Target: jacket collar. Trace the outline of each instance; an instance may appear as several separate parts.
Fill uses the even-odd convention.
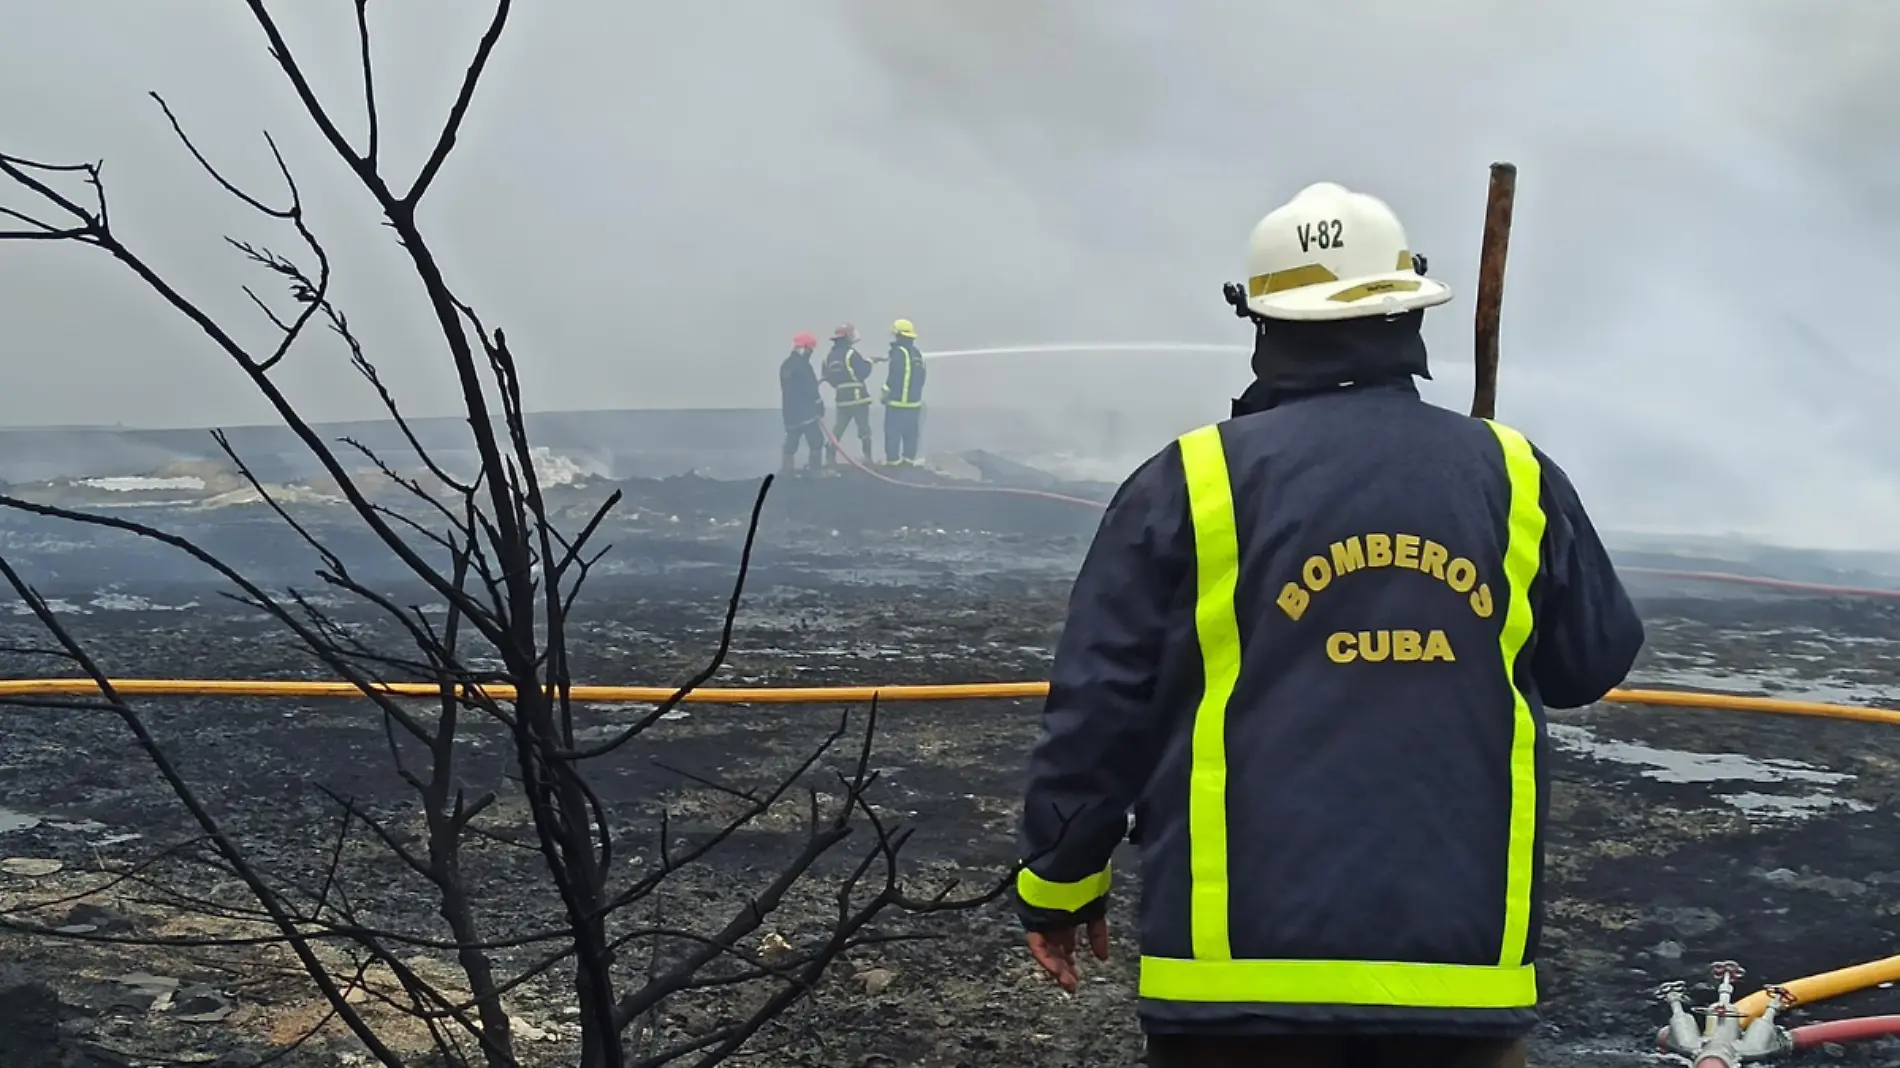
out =
[[[1376,381],[1345,383],[1317,389],[1273,389],[1267,382],[1257,379],[1239,396],[1232,401],[1232,418],[1238,418],[1325,394],[1352,392],[1373,395],[1420,397],[1417,388],[1410,375]]]
[[[1413,377],[1431,378],[1422,332],[1422,310],[1396,316],[1325,322],[1269,320],[1255,317],[1256,335],[1252,364],[1256,382],[1233,404],[1236,416],[1270,408],[1290,399],[1346,389],[1398,389],[1417,396]]]

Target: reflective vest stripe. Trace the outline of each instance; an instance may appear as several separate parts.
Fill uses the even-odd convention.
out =
[[[1218,425],[1209,425],[1180,438],[1180,448],[1191,511],[1196,549],[1197,592],[1195,627],[1203,662],[1204,682],[1193,725],[1189,782],[1189,834],[1191,881],[1191,935],[1196,960],[1230,959],[1225,718],[1240,669],[1241,649],[1235,605],[1239,552],[1232,488]]]
[[[1413,962],[1233,959],[1230,945],[1225,740],[1226,713],[1239,674],[1241,649],[1235,607],[1239,554],[1232,486],[1218,425],[1201,428],[1179,438],[1196,548],[1197,574],[1196,632],[1202,656],[1204,684],[1192,731],[1188,805],[1192,959],[1142,957],[1139,995],[1145,998],[1188,1002],[1349,1004],[1442,1008],[1527,1008],[1537,1005],[1535,968],[1525,962],[1535,864],[1536,803],[1535,724],[1526,695],[1516,686],[1516,666],[1534,625],[1528,591],[1538,572],[1545,519],[1540,500],[1541,470],[1528,442],[1516,430],[1489,422],[1503,450],[1509,492],[1508,529],[1503,572],[1510,593],[1499,638],[1502,667],[1514,701],[1510,814],[1502,940],[1498,965],[1462,965]]]
[[[1077,912],[1107,894],[1111,886],[1111,869],[1107,867],[1094,874],[1073,882],[1058,882],[1042,878],[1025,867],[1019,871],[1017,878],[1017,893],[1022,902],[1034,908],[1068,912]]]
[[[866,383],[864,377],[858,373],[858,361],[863,357],[853,350],[842,356],[828,359],[826,365],[827,373],[835,369],[843,374],[846,381],[834,384],[840,387],[863,387]]]
[[[1528,965],[1500,969],[1492,966],[1390,962],[1240,959],[1214,961],[1143,957],[1138,990],[1142,998],[1186,1002],[1405,1006],[1421,1008],[1514,1008],[1535,1006],[1537,998],[1534,968]]]
[[[1513,698],[1513,736],[1511,754],[1511,793],[1503,936],[1499,960],[1501,968],[1523,964],[1531,920],[1531,889],[1535,874],[1537,779],[1535,759],[1537,725],[1525,695],[1516,683],[1517,662],[1531,635],[1533,619],[1529,593],[1539,569],[1546,518],[1541,505],[1541,467],[1527,439],[1515,429],[1487,420],[1502,448],[1509,486],[1509,517],[1504,569],[1509,595],[1499,641],[1503,670]]]
[[[896,372],[896,360],[903,359],[901,374],[887,374],[885,389],[885,406],[895,408],[920,408],[923,404],[920,398],[914,397],[912,383],[915,372],[921,367],[922,355],[912,348],[904,347],[893,351],[891,356],[892,370]],[[892,377],[897,378],[897,388],[893,394]]]

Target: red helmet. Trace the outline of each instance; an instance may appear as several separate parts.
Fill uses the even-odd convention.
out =
[[[854,325],[850,323],[843,323],[834,330],[833,339],[851,339],[857,337],[857,333]]]
[[[815,348],[817,340],[814,335],[806,332],[802,332],[795,335],[793,342],[794,348],[805,349]]]

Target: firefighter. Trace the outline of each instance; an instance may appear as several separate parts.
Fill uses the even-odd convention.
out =
[[[783,446],[781,474],[792,473],[796,453],[801,440],[808,450],[807,471],[820,469],[823,440],[821,425],[825,412],[817,376],[811,361],[818,340],[811,334],[802,332],[794,336],[792,352],[783,360],[780,369],[782,415],[786,433]]]
[[[826,443],[826,466],[836,466],[838,449],[848,428],[855,426],[865,464],[874,463],[870,410],[873,400],[869,392],[869,379],[873,371],[873,362],[856,350],[857,331],[851,323],[838,326],[831,339],[831,348],[823,362],[822,380],[832,387],[836,417],[831,440]]]
[[[888,363],[882,397],[885,408],[885,455],[887,465],[919,465],[917,455],[921,425],[922,396],[926,378],[925,361],[917,346],[915,327],[909,319],[896,319],[892,327],[893,336],[887,357]]]
[[[1027,783],[1017,895],[1032,957],[1066,990],[1077,987],[1077,941],[1105,960],[1111,855],[1126,835],[1141,855],[1139,1010],[1151,1065],[1522,1066],[1535,1014],[1548,770],[1544,709],[1588,706],[1623,680],[1644,641],[1644,630],[1568,477],[1517,430],[1425,404],[1412,380],[1428,375],[1422,311],[1452,297],[1413,255],[1400,222],[1383,201],[1326,182],[1306,188],[1254,228],[1239,311],[1256,325],[1253,383],[1228,419],[1181,436],[1131,474],[1110,504],[1075,582]]]

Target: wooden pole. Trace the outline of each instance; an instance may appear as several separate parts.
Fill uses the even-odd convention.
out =
[[[1510,162],[1498,162],[1491,165],[1479,270],[1474,332],[1475,368],[1472,417],[1491,419],[1495,416],[1497,385],[1501,307],[1514,203],[1517,167]]]

